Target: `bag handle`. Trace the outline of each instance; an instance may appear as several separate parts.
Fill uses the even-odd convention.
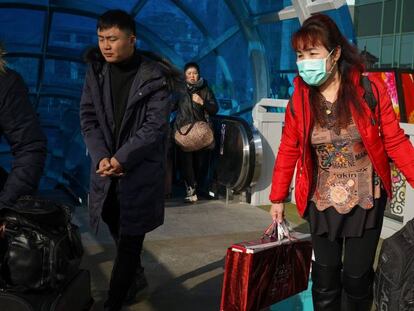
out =
[[[193,108],[193,104],[191,95],[186,90],[186,95],[189,99],[190,104],[191,116],[191,124],[189,128],[184,132],[186,133],[181,132],[181,129],[177,127],[177,132],[178,130],[179,134],[184,136],[188,135],[188,134],[194,126],[195,122],[194,112]]]
[[[188,134],[194,126],[195,124],[194,119],[193,117],[193,121],[190,126],[185,132],[186,133],[181,132],[181,129],[179,128],[177,128],[177,130],[179,133],[179,134],[184,136],[188,135]]]
[[[267,227],[262,236],[262,240],[263,239],[267,237],[271,239],[272,240],[281,241],[285,238],[289,239],[291,241],[296,239],[291,235],[292,229],[289,223],[285,218],[281,223],[274,221]]]

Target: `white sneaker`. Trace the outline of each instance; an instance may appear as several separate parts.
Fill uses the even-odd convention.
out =
[[[190,186],[186,188],[186,197],[184,198],[184,202],[187,203],[193,203],[198,201],[198,198],[196,194],[195,193],[195,188],[194,188]]]

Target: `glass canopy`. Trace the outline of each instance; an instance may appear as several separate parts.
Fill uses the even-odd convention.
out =
[[[12,1],[0,0],[0,40],[7,51],[7,65],[21,73],[27,83],[32,101],[37,110],[43,127],[48,136],[49,152],[46,171],[40,187],[48,189],[63,185],[75,191],[83,199],[87,191],[88,158],[79,130],[78,106],[86,68],[82,58],[85,49],[96,44],[96,18],[108,9],[124,9],[135,17],[137,25],[138,47],[153,51],[167,58],[180,68],[188,61],[195,61],[200,64],[202,76],[207,79],[219,102],[221,114],[240,116],[250,120],[252,106],[262,97],[288,98],[292,90],[291,82],[295,71],[295,55],[290,46],[290,36],[299,27],[304,12],[309,15],[318,11],[323,11],[333,17],[350,40],[354,39],[350,14],[345,0],[322,1],[274,0],[116,0],[93,1],[89,0],[22,0]],[[10,169],[10,156],[7,146],[3,141],[0,147],[0,165]]]

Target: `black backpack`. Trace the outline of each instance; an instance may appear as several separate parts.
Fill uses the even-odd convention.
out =
[[[376,272],[374,284],[374,302],[378,310],[403,311],[414,310],[414,224],[414,220],[410,220],[403,228],[390,237],[384,240],[381,250],[378,265]]]
[[[51,201],[27,197],[20,199],[13,207],[2,207],[0,211],[0,224],[4,225],[0,239],[0,290],[20,292],[37,291],[59,288],[67,279],[71,278],[78,272],[83,250],[79,231],[77,226],[71,223],[71,213],[69,207],[55,203]]]

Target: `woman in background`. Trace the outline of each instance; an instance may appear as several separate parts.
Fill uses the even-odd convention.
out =
[[[200,69],[197,63],[191,62],[185,65],[184,70],[186,85],[186,93],[179,102],[177,117],[175,124],[176,130],[188,124],[198,121],[202,121],[209,122],[209,116],[215,115],[219,109],[214,95],[208,85],[206,80],[200,77]],[[207,171],[209,163],[210,149],[214,147],[213,145],[200,150],[191,152],[185,152],[180,149],[178,154],[181,174],[185,182],[186,190],[186,195],[183,202],[190,203],[195,203],[198,199],[196,189],[203,184]]]

